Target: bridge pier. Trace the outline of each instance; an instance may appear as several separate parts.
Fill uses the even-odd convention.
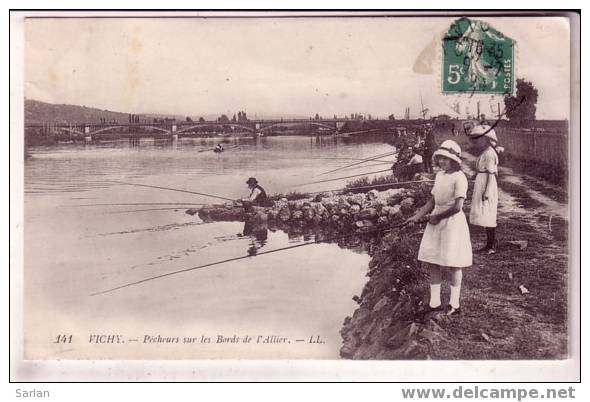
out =
[[[129,136],[129,144],[132,145],[139,145],[140,141],[140,137],[137,135],[133,135]]]
[[[83,127],[84,135],[84,139],[85,143],[89,143],[92,142],[92,136],[90,133],[90,126],[86,125]]]
[[[178,139],[177,127],[174,123],[171,127],[172,141],[177,141]]]

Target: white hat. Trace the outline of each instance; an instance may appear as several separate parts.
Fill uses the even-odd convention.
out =
[[[478,125],[471,130],[468,135],[470,139],[474,140],[483,136],[487,137],[497,143],[498,141],[497,136],[495,131],[491,126],[487,125]]]
[[[433,154],[433,158],[437,156],[442,156],[450,159],[455,161],[460,164],[461,162],[461,149],[459,145],[455,142],[451,140],[445,140],[440,146]]]

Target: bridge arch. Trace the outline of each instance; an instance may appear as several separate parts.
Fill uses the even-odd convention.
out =
[[[265,131],[271,129],[271,128],[283,125],[311,125],[329,129],[334,131],[338,131],[337,127],[328,124],[311,121],[303,121],[299,122],[279,122],[266,126],[260,128],[260,131]]]
[[[97,130],[93,131],[90,132],[91,135],[97,134],[109,131],[114,129],[127,127],[129,126],[121,125],[113,125],[115,126],[104,127]],[[162,128],[160,127],[149,125],[136,125],[138,126],[133,126],[135,127],[148,128],[156,130],[167,134],[172,132],[170,131],[172,130]]]
[[[83,136],[85,135],[83,132],[69,127],[55,127],[55,129],[62,131],[69,132],[67,133],[75,134]]]
[[[246,126],[229,122],[228,123],[224,122],[217,122],[213,123],[209,122],[202,122],[204,123],[200,123],[184,127],[176,131],[175,133],[182,133],[188,131],[189,131],[194,128],[205,126],[227,126],[244,129],[250,132],[254,133],[256,129]]]

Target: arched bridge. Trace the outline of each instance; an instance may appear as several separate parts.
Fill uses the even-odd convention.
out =
[[[122,124],[117,122],[94,124],[25,124],[25,134],[31,135],[60,136],[68,136],[72,138],[99,138],[103,135],[109,135],[118,134],[123,137],[131,137],[168,136],[172,138],[179,135],[188,136],[205,132],[227,132],[228,127],[234,135],[252,135],[258,133],[265,133],[279,127],[295,127],[304,125],[321,128],[327,133],[333,134],[338,132],[349,119],[277,119],[275,120],[218,121],[154,122],[126,123]]]

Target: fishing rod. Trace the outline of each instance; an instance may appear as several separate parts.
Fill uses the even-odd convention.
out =
[[[318,181],[310,182],[305,183],[294,186],[294,187],[298,187],[313,184],[315,184],[327,182],[351,178],[367,175],[380,173],[384,172],[391,171],[391,169],[383,169],[385,170],[373,171],[375,172],[370,172],[354,175],[342,177],[331,179],[322,180]]]
[[[399,182],[395,182],[379,184],[362,186],[356,187],[351,187],[336,189],[316,191],[310,192],[305,192],[308,194],[318,194],[328,192],[338,192],[345,191],[358,190],[370,188],[387,187],[409,184],[426,183],[432,183],[436,181],[433,179],[427,179],[425,180],[418,180]],[[467,179],[468,182],[473,182],[476,180],[471,179]]]
[[[303,159],[316,160],[336,160],[361,161],[365,161],[365,159],[348,157],[316,157],[318,158],[311,157],[307,157]],[[389,161],[378,159],[374,161],[381,162],[386,162],[393,163],[393,161]]]
[[[111,181],[114,183],[133,186],[152,188],[167,190],[192,194],[200,195],[209,197],[213,198],[222,199],[228,201],[234,201],[236,200],[225,197],[204,193],[172,188],[160,186],[149,185],[143,184],[133,183],[118,181]]]
[[[358,170],[358,169],[371,167],[387,165],[391,165],[394,163],[391,161],[382,161],[384,162],[373,163],[375,164],[370,164],[362,166],[357,166],[343,169],[340,171]]]
[[[371,188],[386,187],[409,184],[426,183],[432,183],[436,181],[433,179],[428,179],[424,180],[419,180],[399,182],[395,182],[380,184],[371,185],[356,187],[352,187],[336,189],[316,191],[310,192],[306,192],[306,194],[317,194],[329,192],[336,192],[356,190]],[[472,179],[468,179],[468,182],[476,182]]]
[[[429,179],[425,180],[420,180],[400,182],[395,182],[380,184],[371,185],[356,187],[344,188],[328,190],[316,191],[312,192],[308,192],[308,194],[318,194],[328,192],[335,192],[344,191],[357,190],[371,188],[384,187],[400,185],[408,184],[423,183],[431,183],[435,181],[434,179]]]
[[[181,210],[187,208],[191,208],[191,206],[187,206],[185,205],[183,206],[172,207],[166,208],[154,208],[144,209],[130,210],[120,211],[108,212],[105,214],[117,214],[130,213],[139,212],[152,211],[177,210]]]
[[[387,156],[393,155],[397,153],[398,152],[389,152],[382,154],[373,156],[373,157],[362,160],[359,162],[354,163],[329,171],[321,173],[315,176],[319,176],[335,172],[345,168],[347,168],[378,159]]]
[[[366,168],[375,166],[379,166],[387,164],[389,165],[393,164],[393,161],[388,161],[380,159],[376,159],[375,161],[380,163],[378,163],[357,167],[343,168],[342,171],[357,169],[362,168]],[[296,173],[288,176],[290,176],[291,177],[296,176],[300,176],[303,174],[301,173]],[[362,159],[349,158],[345,158],[343,159],[354,160],[360,160]],[[315,175],[311,177],[316,177],[320,175]],[[314,158],[317,159],[324,159],[322,158]],[[339,159],[341,158],[337,158],[335,159]]]
[[[206,204],[188,202],[184,203],[180,202],[154,202],[152,203],[105,203],[83,204],[65,205],[60,207],[80,207],[103,206],[139,206],[143,205],[147,206],[154,205],[176,205],[187,206],[187,205],[194,206],[198,206]]]
[[[316,244],[335,241],[358,235],[369,234],[384,231],[389,231],[406,226],[408,222],[403,222],[403,223],[387,228],[376,229],[371,231],[361,232],[355,232],[351,234],[320,240],[293,245],[257,253],[254,255],[249,255],[231,258],[184,269],[174,271],[150,277],[140,280],[102,291],[91,293],[90,296],[95,296],[108,293],[125,288],[141,284],[147,282],[166,277],[217,265],[263,255]]]

